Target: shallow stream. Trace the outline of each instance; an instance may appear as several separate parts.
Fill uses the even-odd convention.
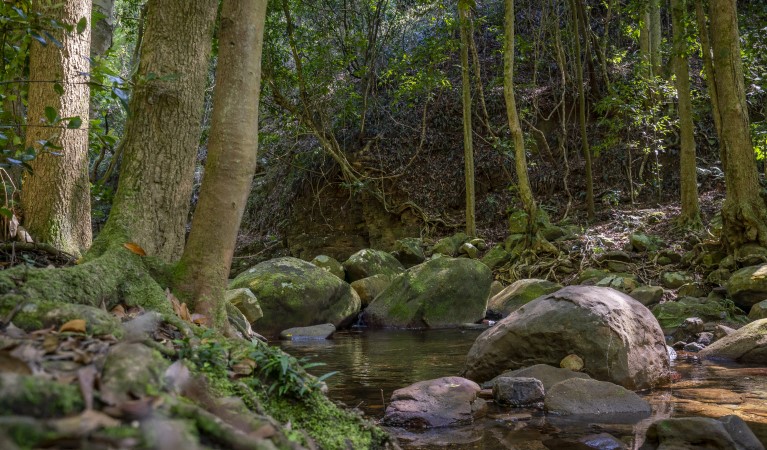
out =
[[[564,420],[560,418],[546,417],[539,411],[528,409],[497,408],[491,405],[489,416],[467,427],[416,432],[393,428],[391,432],[398,437],[404,448],[417,449],[445,448],[460,449],[565,449],[578,448],[575,442],[581,437],[607,433],[621,440],[630,448],[637,448],[641,445],[645,431],[652,422],[661,418],[692,415],[714,417],[736,414],[745,419],[763,442],[767,442],[767,368],[702,363],[689,354],[683,354],[672,366],[679,378],[670,388],[641,393],[653,405],[653,415],[643,420],[620,424],[605,424]],[[297,357],[308,357],[313,361],[327,364],[309,370],[318,376],[334,370],[340,372],[327,380],[330,397],[350,407],[357,407],[372,419],[381,419],[393,391],[419,381],[459,374],[469,349],[480,332],[464,330],[367,330],[369,331],[336,333],[333,340],[320,341],[282,342],[283,349]]]

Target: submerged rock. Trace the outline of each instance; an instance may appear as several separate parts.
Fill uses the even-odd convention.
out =
[[[632,389],[648,388],[667,380],[669,373],[669,361],[663,333],[649,310],[630,297],[612,289],[586,286],[569,286],[554,293],[538,298],[519,309],[480,335],[469,352],[463,376],[480,381],[490,379],[507,369],[542,364],[556,365],[569,354],[577,354],[583,359],[586,373],[598,379],[608,380]]]
[[[767,365],[767,319],[762,319],[746,325],[710,345],[700,352],[699,355],[704,358],[717,358],[733,360],[743,363],[750,363]]]
[[[710,450],[764,450],[764,446],[759,441],[743,420],[732,414],[718,419],[698,417],[689,417],[665,419],[652,423],[646,433],[645,441],[639,450],[660,450],[664,449],[685,450],[692,450],[704,448]]]
[[[600,416],[600,420],[610,420],[608,416],[649,416],[652,410],[649,404],[638,395],[622,387],[612,383],[587,379],[574,378],[556,384],[546,392],[544,404],[546,411],[552,414],[571,416]]]
[[[490,270],[481,262],[464,258],[455,259],[446,257],[431,260],[410,269],[393,279],[391,283],[368,307],[363,313],[363,320],[369,325],[375,327],[420,328],[444,328],[457,327],[464,323],[476,322],[484,318],[492,276]]]
[[[388,253],[383,251],[371,249],[363,249],[349,257],[343,264],[346,274],[347,280],[351,282],[379,274],[385,275],[389,277],[393,277],[401,273],[406,269],[395,257]]]
[[[487,407],[485,400],[478,397],[481,388],[472,381],[458,377],[446,377],[437,379],[422,381],[401,389],[394,391],[383,419],[383,425],[411,428],[432,428],[449,427],[470,424],[477,418],[485,415]]]
[[[525,279],[516,281],[491,298],[488,303],[488,310],[505,317],[519,308],[533,300],[544,295],[554,292],[562,288],[559,284],[540,279]]]

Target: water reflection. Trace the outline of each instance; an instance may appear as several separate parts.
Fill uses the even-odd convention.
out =
[[[638,448],[642,443],[645,432],[652,422],[662,418],[695,415],[713,417],[736,414],[743,418],[762,440],[767,440],[767,369],[710,363],[702,364],[690,355],[682,355],[673,368],[679,373],[679,381],[669,388],[641,393],[653,406],[653,414],[649,418],[622,424],[610,424],[545,417],[540,411],[491,407],[490,414],[471,426],[418,432],[399,429],[392,429],[405,448],[422,449],[441,448],[464,449],[559,449],[586,448],[577,441],[587,439],[610,439],[604,433],[616,438],[628,448]],[[283,349],[298,357],[304,357],[327,364],[310,370],[317,376],[334,370],[340,373],[328,379],[330,397],[351,407],[357,407],[374,419],[380,419],[393,391],[419,381],[458,374],[463,367],[467,353],[480,331],[437,330],[423,331],[398,330],[337,333],[334,339],[325,341],[283,342]],[[599,448],[612,448],[608,440]]]

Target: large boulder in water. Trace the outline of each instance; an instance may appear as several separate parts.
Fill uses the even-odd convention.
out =
[[[703,358],[725,359],[734,360],[743,363],[749,363],[767,365],[767,319],[761,319],[748,324],[714,343],[699,352],[699,356]]]
[[[469,352],[463,376],[478,381],[487,380],[507,370],[541,364],[558,365],[563,358],[571,354],[579,355],[585,363],[584,371],[596,379],[610,381],[630,389],[641,389],[654,386],[667,380],[669,375],[669,361],[663,333],[657,321],[648,309],[632,298],[613,289],[588,286],[569,286],[528,303],[479,336]]]
[[[390,285],[372,301],[363,314],[364,321],[369,325],[375,327],[416,328],[449,328],[481,320],[485,314],[492,276],[488,267],[479,261],[462,258],[458,259],[444,257],[431,260],[410,269],[393,279]]]
[[[481,387],[469,380],[457,377],[445,377],[437,379],[422,381],[401,389],[395,390],[387,407],[383,421],[383,425],[413,428],[434,428],[456,426],[470,424],[477,418],[485,415],[487,407],[485,400],[477,397]]]
[[[257,331],[262,334],[275,335],[287,328],[329,323],[339,327],[350,324],[355,318],[360,309],[360,299],[350,285],[329,272],[308,262],[290,257],[284,257],[263,262],[244,272],[234,279],[230,285],[229,289],[248,288],[256,295],[264,315],[257,323]]]
[[[371,249],[363,249],[349,257],[343,264],[349,283],[375,275],[382,274],[391,278],[401,273],[405,270],[404,266],[395,257],[388,253],[383,251]]]

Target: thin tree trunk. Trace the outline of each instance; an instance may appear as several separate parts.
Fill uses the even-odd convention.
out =
[[[652,75],[651,50],[650,13],[649,4],[643,4],[640,11],[640,60],[645,66],[644,75],[649,79]]]
[[[45,46],[34,40],[30,50],[30,80],[27,123],[26,146],[41,149],[39,142],[50,139],[62,148],[57,156],[48,151],[41,152],[31,165],[35,173],[25,177],[21,197],[24,208],[24,224],[35,240],[48,243],[65,252],[78,255],[90,246],[92,237],[90,218],[90,187],[88,173],[88,139],[89,75],[90,27],[86,26],[82,32],[53,32],[61,43],[61,49],[49,41]],[[42,0],[34,1],[34,8],[61,23],[74,26],[84,17],[90,24],[91,2],[83,0],[71,0],[48,7]],[[81,117],[82,126],[70,130],[64,122],[52,127],[45,126],[45,107],[53,107],[59,117]],[[61,95],[54,89],[58,85],[64,90]]]
[[[701,47],[701,52],[703,63],[703,71],[709,95],[712,108],[712,112],[715,128],[717,135],[720,139],[720,148],[723,148],[721,138],[722,119],[719,107],[712,56],[708,25],[703,5],[702,0],[695,0],[696,19]],[[725,161],[724,153],[720,151],[720,158],[723,165]]]
[[[469,41],[473,62],[474,75],[479,101],[481,116],[489,135],[494,140],[496,136],[492,128],[489,115],[486,104],[481,74],[481,67],[476,42],[474,36],[474,28],[473,21],[469,21]]]
[[[149,0],[135,90],[131,98],[130,112],[122,145],[122,161],[119,185],[110,215],[102,233],[107,241],[115,233],[126,236],[139,245],[151,256],[155,256],[166,262],[177,260],[181,255],[184,244],[197,150],[200,136],[204,91],[209,63],[212,31],[218,2],[214,0],[200,0],[193,2],[181,0]]]
[[[736,6],[736,0],[711,0],[710,7],[711,33],[716,87],[721,115],[722,134],[721,139],[725,151],[726,165],[725,178],[727,190],[726,198],[722,208],[723,229],[721,239],[727,250],[734,253],[743,243],[758,242],[763,246],[767,245],[767,209],[759,194],[756,164],[750,134],[738,30]]]
[[[660,0],[650,0],[649,10],[650,22],[650,57],[653,73],[656,77],[661,76],[662,69],[661,46],[662,40],[661,17],[661,9]]]
[[[523,136],[515,100],[514,83],[515,21],[515,10],[514,0],[505,0],[505,18],[504,25],[505,29],[504,64],[504,97],[506,104],[507,117],[514,145],[515,163],[515,168],[518,181],[518,191],[525,211],[528,215],[528,234],[535,234],[535,229],[537,209],[528,177],[526,155]]]
[[[466,207],[466,233],[470,236],[476,236],[475,209],[474,166],[474,155],[473,150],[471,93],[469,67],[469,39],[468,35],[469,29],[469,22],[467,6],[459,4],[459,23],[461,42],[462,95],[465,173]]]
[[[685,24],[686,0],[671,0],[671,5],[673,36],[673,59],[678,97],[678,107],[681,142],[680,162],[681,180],[681,213],[679,220],[681,225],[695,227],[700,225],[700,214],[697,184],[696,153],[690,93],[688,50],[686,38],[687,34]]]
[[[211,130],[204,177],[190,235],[180,263],[182,273],[178,289],[186,293],[195,310],[210,319],[213,324],[219,327],[227,320],[222,300],[227,282],[238,230],[246,204],[256,166],[258,141],[258,111],[261,77],[261,57],[267,0],[223,0],[219,38],[219,53]]]

